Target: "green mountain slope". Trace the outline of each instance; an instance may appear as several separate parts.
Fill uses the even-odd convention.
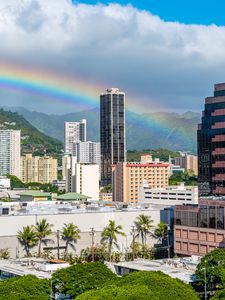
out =
[[[164,112],[156,113],[142,114],[142,115],[127,111],[126,118],[126,126],[127,130],[126,134],[127,142],[127,148],[131,150],[136,149],[136,150],[149,149],[165,148],[177,151],[189,151],[196,152],[197,126],[200,120],[200,113],[190,112],[190,111],[183,114],[171,113]],[[94,141],[99,141],[99,109],[95,109],[61,115],[48,115],[40,112],[30,111],[20,107],[15,108],[10,108],[10,110],[19,112],[25,118],[34,126],[48,135],[63,141],[64,127],[64,121],[78,121],[81,119],[87,119],[87,139]]]
[[[62,147],[62,142],[61,142],[54,138],[50,137],[45,134],[41,132],[32,125],[21,115],[15,112],[6,111],[0,108],[0,129],[8,129],[21,130],[21,137],[22,153],[28,152],[32,152],[37,155],[50,154],[57,154],[61,153]]]

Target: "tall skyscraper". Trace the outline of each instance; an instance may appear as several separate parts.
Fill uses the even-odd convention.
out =
[[[72,154],[73,150],[73,143],[79,142],[80,141],[85,142],[86,140],[86,121],[87,120],[83,119],[79,121],[81,122],[65,122],[64,127],[64,149],[65,153]]]
[[[126,161],[126,138],[125,134],[126,130],[125,123],[125,93],[120,92],[118,88],[112,88],[105,91],[107,92],[100,94],[100,131],[101,153],[101,185],[104,186],[112,183],[112,165],[118,162],[122,162]]]
[[[201,195],[225,195],[225,82],[220,84],[215,84],[214,89],[214,97],[207,97],[205,100],[205,108],[203,112],[202,117],[201,124],[199,124],[198,131],[198,176],[200,184],[199,189]]]
[[[14,175],[20,178],[21,174],[20,162],[21,150],[21,134],[20,130],[0,130],[0,175],[4,175],[9,174]]]

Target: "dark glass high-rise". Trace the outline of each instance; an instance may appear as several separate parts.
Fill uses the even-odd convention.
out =
[[[118,88],[112,88],[105,91],[107,92],[100,94],[100,131],[101,153],[101,185],[105,186],[112,183],[112,165],[118,162],[122,162],[126,161],[126,140],[125,113],[125,93],[120,92]]]
[[[198,143],[198,175],[200,185],[199,190],[200,196],[215,195],[225,195],[225,82],[220,84],[215,84],[214,89],[214,96],[205,98],[205,108],[202,114],[201,124],[199,124],[197,135]]]

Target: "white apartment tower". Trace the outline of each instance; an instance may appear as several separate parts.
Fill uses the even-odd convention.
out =
[[[73,146],[73,156],[76,156],[77,158],[77,162],[79,163],[83,163],[96,164],[100,165],[100,143],[98,142],[90,142],[92,141],[83,142],[79,141],[81,142],[74,143]]]
[[[20,159],[21,153],[21,131],[19,130],[0,130],[0,176],[7,174],[16,175],[19,179],[21,175]]]
[[[97,164],[85,164],[77,163],[77,158],[70,155],[71,156],[64,156],[63,161],[65,175],[66,185],[66,192],[74,192],[86,195],[87,196],[94,200],[98,200],[99,198],[99,165]]]
[[[66,154],[72,154],[73,152],[73,143],[79,142],[80,141],[85,142],[86,140],[86,121],[87,120],[83,119],[79,121],[81,122],[65,122],[64,127],[64,150]]]

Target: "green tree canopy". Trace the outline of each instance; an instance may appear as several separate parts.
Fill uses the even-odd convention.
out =
[[[19,241],[24,248],[25,252],[26,252],[26,256],[31,256],[30,249],[35,246],[37,245],[38,241],[34,227],[35,226],[29,225],[26,226],[22,228],[24,229],[22,231],[18,231],[18,237]]]
[[[44,300],[50,300],[50,296],[51,290],[50,285],[50,281],[46,279],[39,279],[36,277],[32,275],[28,275],[26,276],[18,277],[10,279],[2,280],[0,282],[0,300],[35,300],[39,299]]]
[[[196,275],[199,279],[201,284],[203,285],[205,281],[205,269],[206,271],[206,276],[207,284],[211,283],[212,284],[219,288],[225,288],[225,249],[215,249],[215,250],[207,254],[203,257],[202,256],[201,261],[198,265],[196,271]]]
[[[156,297],[147,286],[143,285],[121,286],[117,287],[119,286],[112,285],[114,286],[108,286],[103,288],[99,290],[95,290],[95,291],[92,290],[81,295],[76,298],[76,300],[97,300],[101,299],[108,300],[149,300],[147,299],[156,300],[160,300],[157,296]]]
[[[188,300],[197,300],[199,299],[192,288],[188,285],[177,279],[174,279],[166,275],[161,272],[153,272],[141,271],[139,272],[134,272],[122,277],[117,283],[117,287],[114,285],[103,287],[102,289],[90,291],[76,298],[78,300],[95,300],[99,299],[110,300],[112,299],[121,300],[131,299],[136,300],[150,300],[154,299],[163,300],[173,300],[177,299]]]
[[[68,253],[68,250],[69,244],[74,250],[75,248],[74,244],[77,243],[77,240],[80,239],[80,231],[78,227],[72,223],[67,223],[69,224],[64,224],[64,226],[61,233],[62,233],[62,239],[66,242],[65,251],[65,255],[69,254]]]
[[[138,216],[135,222],[135,225],[139,236],[140,234],[141,238],[143,247],[144,246],[146,245],[147,237],[148,234],[150,234],[150,232],[153,226],[153,221],[150,216],[149,216],[142,214]]]
[[[154,232],[154,234],[162,243],[162,241],[165,237],[167,232],[167,227],[165,223],[161,221],[160,222],[157,226]]]
[[[38,250],[38,256],[42,255],[41,254],[41,246],[43,242],[46,242],[46,237],[52,234],[52,229],[53,225],[47,222],[47,219],[41,219],[41,220],[37,222],[36,226],[34,228],[36,235],[39,241]]]
[[[117,237],[118,235],[123,236],[125,236],[125,234],[122,230],[122,226],[120,225],[116,225],[115,221],[113,220],[109,220],[109,224],[103,229],[102,236],[102,242],[105,243],[105,241],[108,245],[108,248],[109,256],[111,256],[112,248],[113,245],[115,245],[118,249],[119,247],[117,243]]]
[[[52,277],[53,286],[57,287],[58,291],[64,295],[68,294],[75,298],[76,297],[84,292],[92,289],[96,289],[105,285],[103,284],[116,282],[118,279],[114,273],[110,271],[108,267],[103,264],[99,262],[92,263],[87,263],[77,264],[67,268],[59,270],[54,273]]]

